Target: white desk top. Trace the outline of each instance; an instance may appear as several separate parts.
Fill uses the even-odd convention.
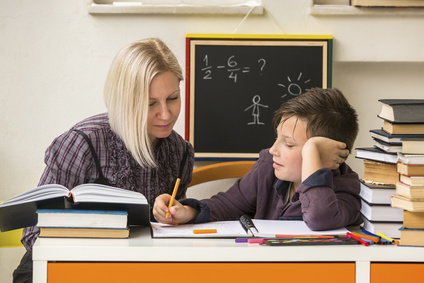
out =
[[[253,246],[246,243],[235,243],[234,239],[152,239],[150,235],[150,228],[145,227],[131,228],[130,239],[111,239],[39,238],[36,242],[33,249],[33,261],[130,261],[143,262],[156,261],[225,262],[309,262],[315,261],[320,262],[352,262],[356,261],[373,262],[424,262],[424,247],[409,247],[389,245],[375,245],[369,246],[357,245],[287,246],[272,247],[268,246]]]

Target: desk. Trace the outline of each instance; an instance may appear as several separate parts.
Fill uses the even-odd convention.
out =
[[[38,238],[33,249],[34,271],[34,283],[68,282],[159,282],[166,279],[166,282],[219,282],[264,282],[278,278],[298,282],[358,282],[362,283],[393,282],[420,282],[424,273],[424,248],[416,247],[386,246],[375,245],[366,247],[361,245],[347,246],[296,246],[286,247],[250,246],[246,243],[235,243],[234,239],[151,239],[149,227],[131,229],[130,239],[80,239]],[[184,275],[189,273],[194,275],[190,276]]]

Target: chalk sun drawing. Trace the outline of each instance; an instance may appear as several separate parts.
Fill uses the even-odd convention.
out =
[[[306,91],[310,90],[306,88],[304,90],[301,86],[310,82],[310,79],[307,79],[302,82],[302,72],[300,72],[298,76],[296,81],[294,83],[290,76],[287,76],[287,78],[288,84],[278,83],[278,86],[285,88],[288,93],[284,93],[281,97],[282,98],[286,97],[287,95],[296,96],[300,95],[301,94],[305,91]]]

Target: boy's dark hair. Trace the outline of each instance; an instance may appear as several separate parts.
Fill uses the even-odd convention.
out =
[[[307,122],[307,133],[309,137],[318,136],[322,136],[346,143],[348,149],[351,151],[359,130],[357,114],[355,110],[349,103],[341,91],[335,88],[329,89],[314,88],[305,93],[289,100],[282,105],[275,113],[274,118],[274,123],[277,127],[280,123],[284,123],[290,117],[294,116]]]

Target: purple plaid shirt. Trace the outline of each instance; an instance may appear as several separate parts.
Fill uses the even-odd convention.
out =
[[[95,116],[88,118],[77,124],[70,130],[56,138],[48,148],[45,154],[46,167],[40,179],[39,186],[45,184],[60,184],[70,189],[80,184],[87,183],[93,183],[99,176],[89,146],[80,134],[71,130],[76,129],[84,132],[90,139],[98,156],[103,174],[111,185],[133,191],[141,192],[146,198],[152,208],[157,196],[163,193],[172,194],[173,185],[179,173],[180,164],[185,152],[185,140],[174,131],[166,138],[161,140],[155,150],[155,156],[158,168],[143,168],[138,164],[127,150],[122,140],[114,133],[110,127],[107,114],[100,114]],[[194,161],[194,150],[190,144],[187,161],[184,168],[177,199],[182,198],[192,177],[192,172]],[[23,230],[22,243],[30,251],[39,233],[38,227],[28,227]]]

